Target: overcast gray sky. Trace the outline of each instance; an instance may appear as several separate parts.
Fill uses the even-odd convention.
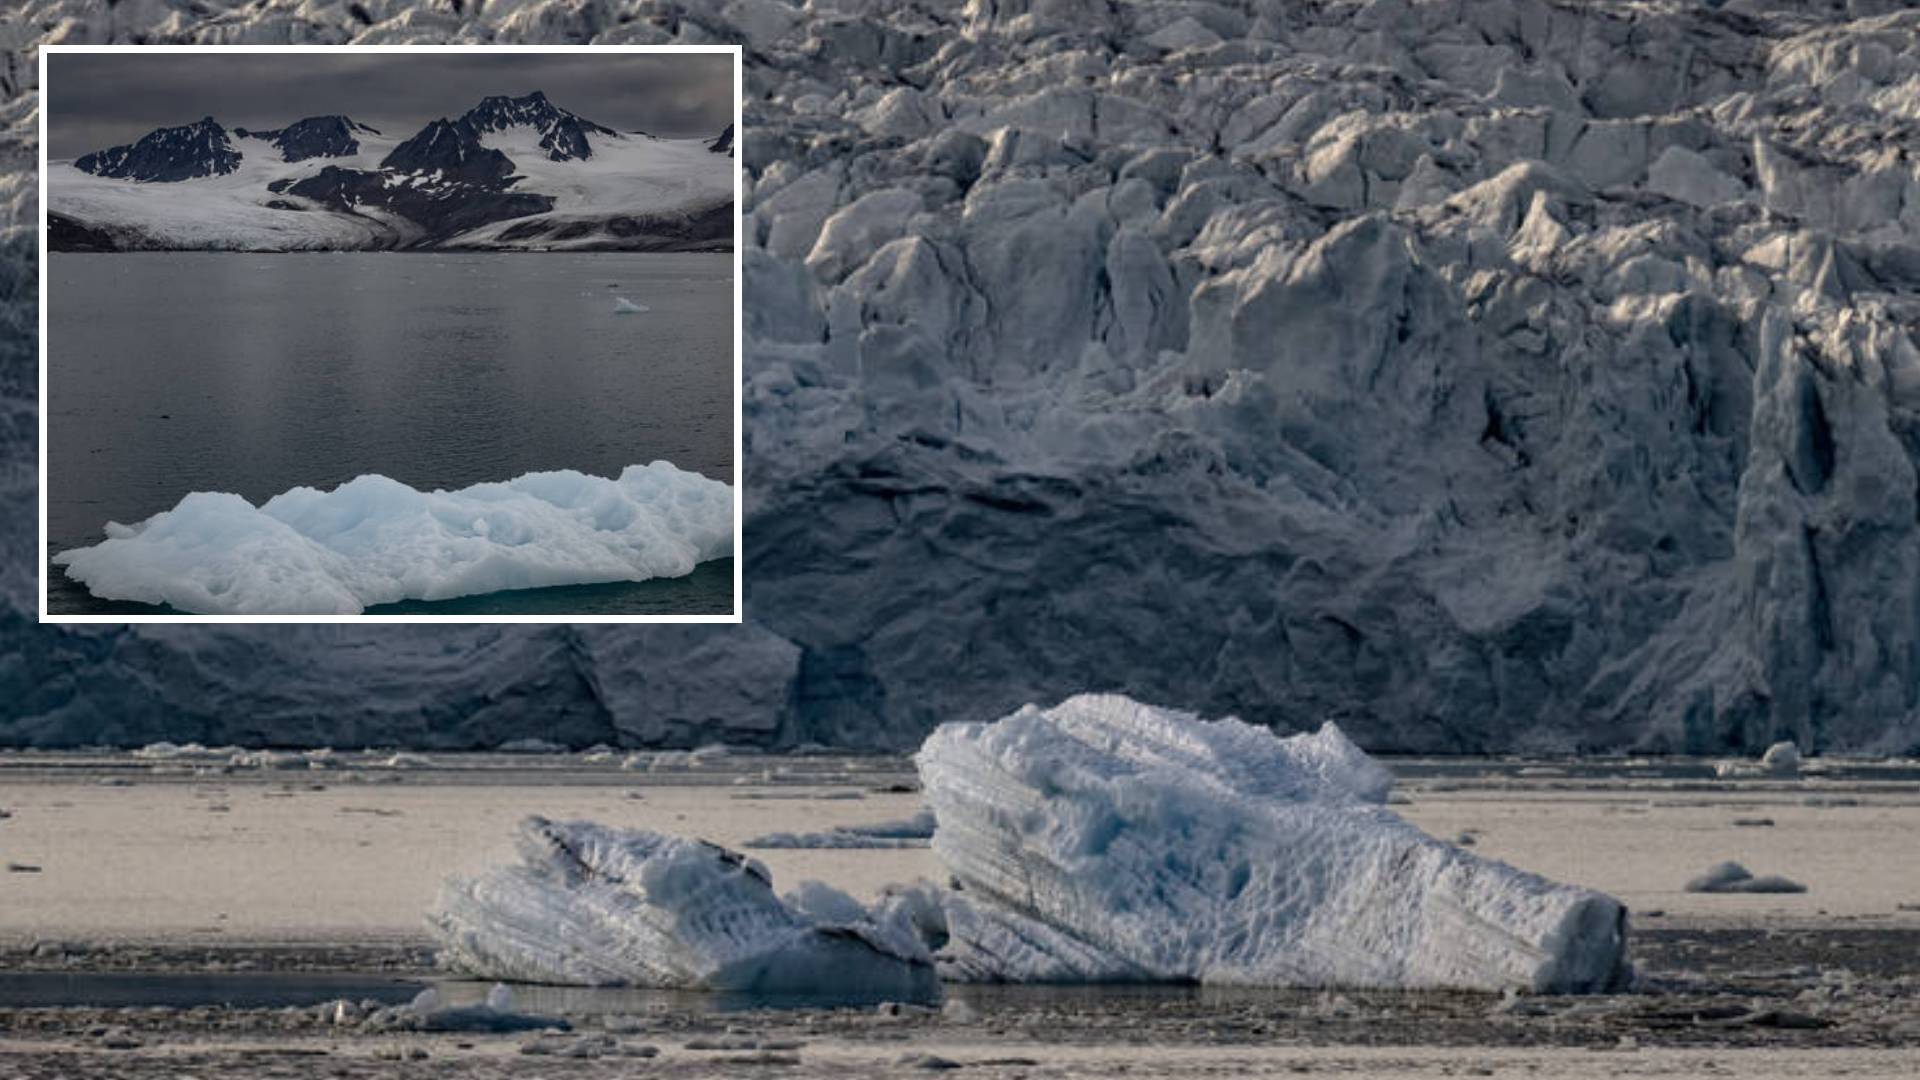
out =
[[[670,138],[718,134],[732,119],[732,57],[727,54],[556,54],[346,53],[337,54],[49,54],[46,94],[50,158],[68,158],[133,141],[155,128],[192,123],[210,115],[229,128],[272,129],[311,115],[343,114],[386,133],[408,136],[432,119],[459,116],[489,94],[521,95],[540,89],[558,106],[620,131],[640,130]]]

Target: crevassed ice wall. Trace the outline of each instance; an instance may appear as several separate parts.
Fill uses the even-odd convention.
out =
[[[1332,718],[1372,749],[1752,749],[1786,736],[1820,749],[1909,750],[1920,744],[1920,295],[1920,17],[1891,2],[1549,3],[1544,0],[938,3],[572,0],[434,2],[33,0],[1,26],[10,258],[0,264],[4,308],[0,743],[178,740],[481,745],[529,732],[580,742],[815,741],[904,747],[941,719],[982,719],[1087,688],[1297,728]],[[748,628],[42,628],[33,624],[32,114],[35,41],[746,43]]]

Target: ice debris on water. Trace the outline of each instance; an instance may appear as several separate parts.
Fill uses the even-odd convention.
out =
[[[616,314],[624,314],[647,313],[650,309],[643,305],[638,304],[624,297],[617,297],[614,310]]]
[[[506,590],[683,576],[701,562],[732,555],[733,497],[731,486],[658,460],[609,479],[569,470],[529,473],[509,481],[425,493],[382,475],[364,475],[329,491],[297,487],[255,507],[237,494],[195,492],[170,509],[132,526],[109,523],[101,544],[59,552],[52,561],[99,598],[163,604],[194,613],[354,614],[369,606],[412,599],[430,601]]]
[[[1777,875],[1755,876],[1738,862],[1725,861],[1711,867],[1685,884],[1684,891],[1691,893],[1734,893],[1779,894],[1805,893],[1807,889],[1805,885]]]
[[[1548,881],[1426,836],[1384,806],[1392,776],[1331,726],[1286,738],[1231,719],[1212,722],[1115,696],[1085,695],[1047,710],[1029,706],[993,724],[948,724],[929,737],[916,759],[934,825],[932,845],[955,884],[892,887],[868,908],[832,887],[810,883],[779,900],[764,869],[751,859],[699,841],[533,818],[521,826],[521,864],[449,882],[431,919],[449,965],[475,976],[544,982],[838,993],[929,989],[934,970],[951,981],[1154,982],[1600,992],[1626,983],[1626,909],[1604,894]]]
[[[1737,759],[1715,762],[1715,776],[1724,779],[1753,778],[1758,777],[1791,778],[1800,775],[1803,759],[1797,744],[1789,739],[1770,744],[1757,761]]]

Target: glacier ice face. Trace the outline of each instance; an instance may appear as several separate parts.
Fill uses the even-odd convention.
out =
[[[522,822],[518,839],[522,863],[447,883],[429,920],[445,963],[466,974],[509,981],[574,985],[659,987],[779,994],[836,990],[880,999],[915,1000],[937,995],[937,977],[917,939],[890,934],[861,917],[841,922],[817,914],[853,914],[844,895],[803,889],[796,909],[775,896],[769,874],[757,862],[703,841],[531,817]]]
[[[1896,3],[1555,4],[1534,0],[1351,4],[977,3],[758,0],[714,10],[637,1],[501,0],[454,13],[369,1],[370,26],[333,4],[209,0],[198,17],[164,5],[31,0],[2,28],[0,216],[13,223],[0,288],[9,350],[0,371],[4,569],[0,571],[0,741],[413,741],[432,746],[493,746],[517,710],[538,709],[575,745],[827,742],[909,748],[942,720],[989,718],[1090,685],[1268,725],[1329,716],[1368,748],[1430,751],[1622,749],[1751,755],[1784,738],[1810,752],[1920,750],[1920,356],[1914,348],[1920,191],[1911,123],[1920,17]],[[36,43],[130,41],[748,42],[744,177],[746,627],[311,632],[276,628],[44,628],[33,625],[32,163]]]
[[[355,614],[367,607],[407,599],[436,600],[505,590],[682,576],[703,561],[733,554],[733,496],[731,486],[661,461],[625,469],[617,480],[567,470],[528,474],[509,481],[425,493],[382,475],[364,475],[328,491],[297,487],[255,507],[236,494],[190,493],[176,507],[132,526],[108,523],[108,540],[57,554],[53,561],[98,597],[168,605],[187,612],[233,614]]]
[[[992,724],[947,724],[930,736],[917,758],[924,790],[938,822],[932,845],[957,883],[959,904],[948,904],[943,970],[952,977],[1014,981],[1190,981],[1226,984],[1596,992],[1620,988],[1627,980],[1625,909],[1609,896],[1555,883],[1433,840],[1383,807],[1382,772],[1329,723],[1316,734],[1286,738],[1230,720],[1214,722],[1112,696],[1086,695],[1045,710],[1029,707]]]

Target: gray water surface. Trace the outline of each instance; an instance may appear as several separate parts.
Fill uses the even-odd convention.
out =
[[[730,483],[733,463],[732,255],[722,254],[193,253],[50,254],[48,274],[48,555],[99,541],[106,521],[135,522],[172,507],[190,491],[233,491],[257,504],[294,486],[331,487],[366,473],[381,473],[425,490],[507,479],[532,471],[564,468],[611,476],[626,466],[661,459]],[[52,611],[128,611],[96,600],[54,568],[49,574]],[[614,610],[644,610],[644,594],[612,601]],[[615,314],[618,296],[649,308],[644,314]],[[545,590],[527,590],[526,603],[543,606]],[[732,607],[728,580],[717,610]]]

